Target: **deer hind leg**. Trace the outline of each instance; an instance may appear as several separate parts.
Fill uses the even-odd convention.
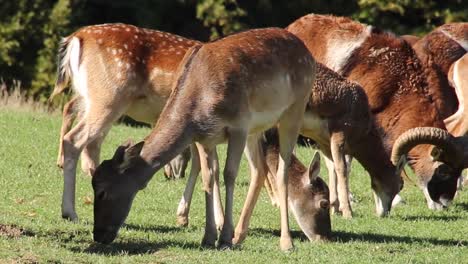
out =
[[[106,133],[110,129],[112,125],[121,115],[124,111],[124,105],[120,104],[121,105],[108,108],[99,107],[99,103],[91,107],[76,126],[64,136],[63,142],[64,162],[64,189],[62,199],[62,217],[66,219],[77,220],[77,215],[75,209],[75,196],[76,172],[77,162],[80,154],[85,146],[98,138],[101,133]],[[107,110],[112,108],[112,111]]]
[[[344,150],[345,146],[345,137],[343,132],[331,132],[330,139],[330,144],[331,152],[334,164],[337,177],[337,184],[339,204],[339,208],[344,218],[352,218],[352,212],[350,203],[349,198],[349,186],[347,174],[347,167]]]
[[[205,231],[204,236],[202,240],[202,246],[205,247],[211,248],[215,247],[217,237],[217,233],[216,224],[214,218],[213,192],[214,178],[213,171],[215,155],[214,154],[215,149],[206,149],[202,144],[196,143],[197,148],[200,160],[201,173],[202,175],[203,188],[205,192],[205,202],[206,206],[205,208],[206,212]]]
[[[281,250],[286,251],[292,250],[294,247],[289,228],[288,201],[288,169],[290,162],[292,153],[294,149],[302,122],[298,120],[303,120],[304,110],[304,104],[296,104],[291,106],[282,116],[279,122],[279,128],[278,128],[280,147],[280,152],[277,173],[277,180],[278,198],[280,206],[281,222],[281,231],[280,246]]]
[[[237,225],[235,229],[235,236],[233,240],[233,244],[239,244],[243,242],[246,237],[250,220],[262,187],[262,183],[266,181],[266,176],[265,178],[267,167],[265,159],[264,161],[263,149],[261,148],[260,139],[261,134],[257,134],[253,135],[250,135],[247,140],[247,145],[244,152],[247,158],[249,165],[251,178],[248,193]]]
[[[77,96],[74,96],[70,101],[65,104],[63,109],[62,116],[62,122],[59,141],[59,147],[57,161],[57,165],[58,167],[63,169],[64,162],[63,145],[63,139],[66,134],[71,130],[73,123],[76,118],[77,114],[77,106],[78,100],[79,100]]]
[[[200,160],[198,152],[196,147],[193,143],[190,148],[192,159],[191,168],[188,180],[182,197],[179,203],[177,211],[177,224],[180,226],[187,226],[189,222],[189,214],[192,197],[198,175],[201,169],[200,166]]]
[[[191,154],[190,148],[187,148],[184,152],[178,155],[172,160],[167,164],[164,167],[164,174],[166,178],[171,179],[175,179],[184,178],[185,176],[185,171],[189,162]]]
[[[227,248],[231,248],[234,235],[233,212],[233,197],[235,180],[237,176],[243,150],[246,144],[247,135],[247,131],[241,130],[230,130],[229,135],[226,161],[224,171],[223,171],[226,195],[225,196],[225,218],[218,243],[218,247],[222,249]]]
[[[197,178],[200,171],[200,162],[199,155],[197,151],[196,146],[192,145],[190,149],[192,158],[192,165],[187,183],[182,197],[179,203],[177,211],[177,225],[182,226],[187,226],[189,222],[189,213],[194,190],[196,183]],[[219,166],[218,159],[216,151],[214,153],[215,157],[213,171],[214,176],[213,191],[215,222],[218,230],[221,230],[222,226],[224,222],[224,213],[220,196],[219,183]]]

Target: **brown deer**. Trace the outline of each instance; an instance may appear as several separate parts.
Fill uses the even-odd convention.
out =
[[[301,38],[317,60],[351,80],[360,83],[368,97],[371,111],[375,117],[378,128],[378,134],[382,138],[387,154],[390,155],[392,147],[399,136],[411,128],[420,127],[434,127],[445,129],[444,119],[456,110],[453,103],[456,98],[446,79],[446,74],[442,74],[432,65],[428,63],[410,46],[408,42],[388,32],[384,32],[374,27],[359,23],[348,18],[312,14],[300,18],[288,26],[288,30]],[[447,201],[452,200],[456,189],[456,181],[445,179],[457,179],[461,171],[457,164],[435,160],[431,155],[434,146],[420,144],[406,155],[410,166],[419,178],[421,187],[425,193],[429,193],[434,201],[442,206],[447,206]],[[447,190],[447,185],[454,186],[453,190]],[[425,37],[412,45],[416,46]],[[419,133],[417,129],[412,132]],[[414,140],[419,139],[415,135]]]
[[[289,230],[288,211],[288,180],[287,169],[301,124],[298,120],[302,120],[306,104],[315,75],[315,61],[302,42],[292,34],[282,29],[270,28],[243,32],[207,44],[197,45],[187,52],[177,72],[177,81],[154,129],[144,141],[132,146],[120,147],[111,160],[104,161],[97,169],[92,180],[95,195],[94,210],[94,241],[109,243],[115,238],[129,211],[136,193],[146,185],[156,171],[195,141],[199,155],[206,201],[206,219],[205,234],[201,244],[208,246],[214,246],[217,236],[213,210],[213,167],[215,167],[215,146],[227,140],[228,145],[226,165],[224,169],[224,179],[226,190],[225,220],[217,245],[222,248],[231,246],[234,232],[232,218],[232,214],[234,183],[243,149],[247,144],[246,153],[255,175],[262,166],[255,168],[253,160],[258,158],[258,134],[278,123],[280,145],[278,171],[278,190],[281,218],[281,233],[280,246],[282,250],[290,250],[293,246]]]
[[[401,168],[397,169],[392,164],[381,139],[378,135],[377,127],[370,112],[367,97],[364,91],[357,83],[351,82],[318,62],[316,78],[312,87],[302,125],[301,134],[311,138],[317,143],[321,151],[332,160],[335,169],[330,176],[330,185],[339,187],[330,191],[330,201],[335,210],[342,212],[345,217],[352,217],[352,212],[349,200],[349,195],[345,154],[349,154],[357,158],[371,175],[377,214],[382,217],[389,213],[394,196],[398,193],[401,187],[401,181],[399,175]],[[258,173],[253,172],[248,194],[235,232],[234,243],[241,243],[246,237],[250,219],[261,189],[265,174],[274,174],[269,178],[272,186],[276,186],[273,166],[265,155],[258,156],[257,164],[263,164],[266,158],[269,170]],[[313,195],[303,191],[300,193],[297,188],[302,188],[300,183],[296,188],[297,181],[289,181],[290,197],[296,195],[294,200],[289,199],[289,205],[293,212],[305,211],[303,206],[314,202]],[[304,233],[312,240],[310,226],[306,226],[307,220],[295,215],[298,223]],[[269,139],[263,146],[264,152],[275,146],[268,146],[268,142],[274,142],[270,134]],[[178,218],[188,220],[188,210],[183,214],[178,213]],[[300,174],[290,174],[291,177],[297,178]],[[313,215],[313,210],[309,209],[308,214]],[[188,187],[193,189],[193,185],[187,185],[186,192]],[[337,175],[337,180],[331,178]],[[189,179],[189,183],[195,180]]]
[[[319,177],[320,167],[320,156],[317,151],[313,157],[308,169],[293,155],[291,157],[291,162],[288,169],[288,204],[298,224],[303,232],[311,241],[318,240],[328,240],[331,236],[331,226],[329,210],[330,206],[329,195],[329,190],[326,183]],[[277,130],[271,129],[264,133],[261,145],[260,151],[264,157],[267,167],[267,173],[271,175],[270,179],[276,180],[276,173],[278,165],[279,144]],[[275,186],[276,181],[272,181],[272,186]],[[261,186],[262,182],[258,182],[257,185]]]
[[[82,170],[91,176],[99,162],[100,147],[113,121],[117,119],[124,114],[138,121],[153,125],[157,120],[171,92],[173,75],[188,48],[200,42],[168,33],[122,24],[105,24],[85,27],[66,37],[60,47],[59,58],[59,77],[51,98],[63,92],[71,78],[75,92],[75,97],[64,106],[57,165],[63,169],[65,157],[70,165],[68,170],[63,170],[66,176],[62,202],[62,217],[76,221],[77,217],[75,209],[74,193],[76,174],[76,161],[82,148]],[[187,165],[189,153],[185,152],[178,156],[165,166],[165,175],[182,176]],[[91,69],[102,74],[90,85],[90,78],[83,78],[71,69],[73,60],[75,68],[82,66],[87,69]],[[214,190],[216,218],[217,227],[222,226],[223,218],[223,209],[219,203],[219,187],[215,183]],[[70,151],[65,155],[63,149],[64,141],[78,141],[77,137],[90,137],[82,134],[89,128],[93,128],[94,141],[89,138],[82,142],[72,144]],[[76,117],[83,121],[78,129],[68,135]],[[191,173],[199,173],[199,164],[192,163]],[[84,89],[91,89],[90,94],[83,95],[79,93]],[[86,110],[84,106],[85,101],[94,106]],[[271,188],[268,184],[267,189],[272,198]],[[72,51],[71,43],[80,44],[75,46]],[[199,155],[195,150],[192,155]]]

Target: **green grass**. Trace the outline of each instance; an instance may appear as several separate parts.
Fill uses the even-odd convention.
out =
[[[60,119],[59,115],[4,109],[0,109],[0,223],[22,229],[22,233],[10,234],[0,228],[0,262],[115,263],[206,263],[210,262],[237,263],[282,263],[286,262],[365,263],[387,262],[402,263],[468,263],[468,191],[462,192],[447,211],[435,212],[427,210],[422,193],[415,187],[407,183],[402,193],[407,203],[394,209],[389,218],[381,219],[375,217],[368,174],[354,161],[351,179],[351,188],[357,201],[354,205],[355,218],[346,221],[338,216],[332,216],[332,225],[335,241],[327,243],[311,243],[304,238],[295,222],[291,221],[296,249],[293,253],[286,254],[279,251],[279,210],[270,205],[266,192],[262,192],[251,222],[249,235],[241,248],[229,251],[205,250],[199,247],[204,228],[204,197],[199,183],[195,191],[189,227],[180,229],[175,223],[176,206],[184,188],[185,180],[167,182],[159,171],[145,190],[138,194],[126,223],[115,242],[105,247],[92,242],[92,205],[85,202],[87,198],[92,198],[92,189],[89,178],[80,172],[77,177],[77,208],[80,219],[79,223],[71,223],[61,219],[60,207],[63,182],[61,172],[55,165]],[[107,138],[103,148],[102,158],[109,158],[119,143],[130,137],[137,140],[143,138],[150,130],[115,126]],[[236,184],[234,221],[238,218],[249,183],[247,163],[243,160]],[[300,148],[299,155],[302,161],[308,164],[312,156],[312,151]],[[225,155],[225,146],[219,148],[219,156],[223,159]]]

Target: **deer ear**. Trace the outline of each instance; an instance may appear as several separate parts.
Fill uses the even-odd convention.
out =
[[[312,182],[316,180],[319,176],[320,170],[320,155],[318,151],[316,151],[312,160],[309,166],[308,173],[309,177],[309,181]]]
[[[122,171],[128,168],[139,158],[140,158],[140,153],[144,145],[144,141],[142,141],[126,149],[123,156],[123,160],[119,167],[120,170]]]
[[[124,158],[125,151],[133,144],[131,139],[129,139],[126,141],[117,148],[112,158],[113,163],[115,167],[118,167],[123,162]]]

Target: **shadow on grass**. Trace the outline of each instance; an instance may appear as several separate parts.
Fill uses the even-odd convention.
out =
[[[468,211],[468,203],[456,203],[455,206],[456,208],[460,208],[460,209]]]
[[[186,242],[172,241],[152,242],[144,241],[127,241],[125,242],[116,242],[106,245],[95,243],[90,244],[88,248],[84,249],[77,247],[70,248],[70,250],[76,253],[83,253],[105,255],[127,255],[150,254],[154,253],[162,249],[172,247],[176,247],[184,249],[199,250],[204,250],[201,248],[199,243]]]
[[[403,236],[387,235],[371,233],[363,233],[359,234],[342,231],[336,231],[332,233],[336,242],[340,243],[355,242],[355,241],[360,242],[383,243],[387,243],[392,242],[410,244],[419,243],[426,244],[431,244],[435,246],[462,246],[468,244],[468,240],[452,240],[446,239],[426,238]]]
[[[187,227],[168,226],[158,225],[149,225],[151,226],[145,225],[146,226],[131,224],[125,224],[125,226],[124,227],[130,230],[140,231],[144,232],[165,233],[171,233],[182,232],[188,230],[192,230],[195,228]]]
[[[272,237],[277,237],[279,240],[280,234],[280,230],[267,229],[263,228],[253,228],[248,230],[248,236],[254,236],[261,237],[269,239]],[[302,241],[308,241],[308,239],[302,231],[291,230],[291,235],[294,239],[298,239]]]
[[[379,243],[393,243],[391,242],[410,244],[418,243],[425,244],[431,244],[435,246],[464,246],[468,245],[468,240],[454,240],[430,238],[425,238],[405,236],[388,235],[371,233],[354,233],[343,231],[333,231],[332,237],[333,242],[340,243],[358,242]],[[275,230],[260,228],[254,228],[249,230],[249,236],[261,236],[269,238],[272,236],[279,238],[280,234],[280,230]],[[308,238],[300,231],[292,231],[291,233],[293,237],[302,241],[308,241]]]
[[[442,221],[447,222],[456,221],[462,219],[462,217],[461,216],[449,215],[432,215],[428,216],[404,216],[398,217],[401,219],[405,221]]]

